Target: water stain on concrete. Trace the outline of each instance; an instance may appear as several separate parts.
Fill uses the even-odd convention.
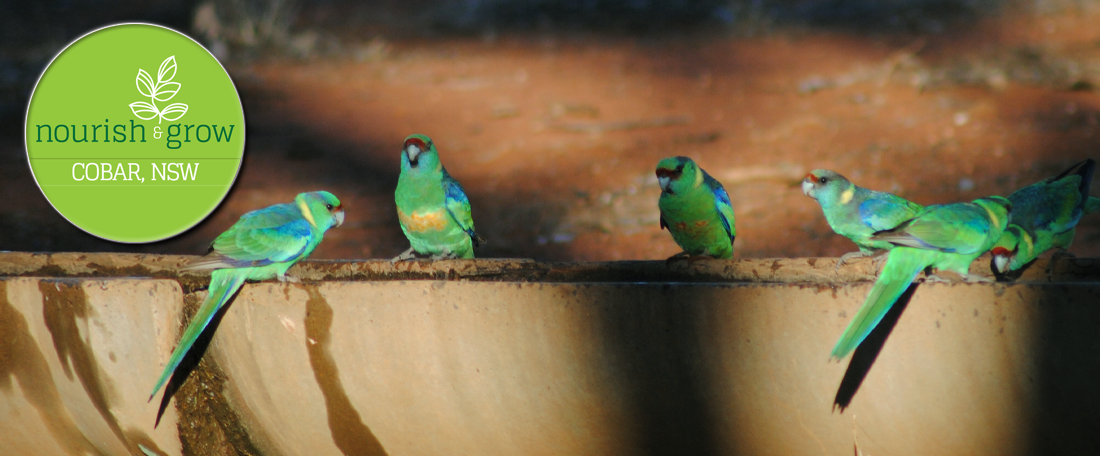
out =
[[[344,455],[387,455],[386,451],[374,434],[363,422],[359,413],[351,403],[339,377],[338,369],[328,349],[331,342],[330,332],[333,316],[333,310],[315,286],[305,286],[308,296],[305,322],[307,339],[306,345],[313,372],[324,397],[329,427],[335,444]],[[309,344],[308,339],[314,340],[317,344]]]
[[[51,335],[56,352],[68,378],[72,380],[74,372],[94,406],[116,437],[134,454],[142,454],[137,444],[141,443],[152,449],[157,449],[151,438],[140,431],[132,429],[123,431],[117,419],[110,410],[109,399],[110,384],[107,377],[103,376],[94,352],[80,335],[76,318],[87,320],[89,313],[85,292],[79,283],[72,281],[48,281],[44,280],[39,282],[39,289],[43,297],[42,305],[45,323]]]
[[[13,394],[12,378],[16,379],[25,399],[37,410],[40,417],[54,439],[67,452],[74,455],[94,454],[99,455],[105,454],[93,445],[79,430],[61,400],[60,395],[52,378],[45,356],[38,347],[29,329],[27,321],[10,303],[7,298],[7,282],[0,280],[0,390],[8,394]]]

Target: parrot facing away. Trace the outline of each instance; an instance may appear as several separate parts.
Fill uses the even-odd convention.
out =
[[[865,301],[834,346],[831,357],[839,360],[846,356],[859,345],[876,326],[920,272],[930,267],[955,272],[970,280],[989,281],[982,277],[969,275],[969,268],[972,261],[990,249],[999,238],[1007,225],[1013,204],[1007,199],[999,196],[991,196],[964,203],[929,206],[918,216],[902,223],[895,228],[873,234],[869,240],[893,243],[882,271]]]
[[[666,263],[681,258],[695,259],[701,257],[708,257],[724,259],[732,258],[736,232],[734,212],[728,195],[723,186],[687,157],[668,157],[659,162],[656,173],[662,191],[658,203],[660,211],[660,228],[667,228],[675,241],[684,251],[669,258]]]
[[[275,205],[246,213],[231,227],[215,239],[208,254],[192,261],[181,270],[204,270],[213,269],[208,294],[172,354],[150,397],[150,401],[164,384],[213,317],[240,288],[246,280],[265,280],[277,277],[282,282],[298,280],[285,274],[289,268],[312,253],[322,240],[323,235],[329,228],[341,225],[344,220],[344,210],[339,200],[328,191],[298,194],[293,203]]]
[[[1076,226],[1083,215],[1100,209],[1100,199],[1090,197],[1088,193],[1095,166],[1095,160],[1087,159],[1074,165],[1060,174],[1016,191],[1007,198],[1013,203],[1013,210],[1008,227],[993,248],[992,270],[1002,275],[1023,269],[1045,251],[1054,248],[1064,251],[1069,248],[1074,238]]]
[[[845,262],[853,258],[872,255],[876,250],[891,250],[894,244],[870,239],[876,232],[891,229],[919,214],[923,207],[892,194],[867,189],[857,186],[841,175],[829,170],[819,169],[810,172],[802,182],[802,191],[808,196],[815,199],[821,207],[828,223],[835,232],[852,240],[859,248],[859,252],[851,252],[841,256],[836,265],[836,270]]]
[[[405,139],[401,155],[401,171],[395,193],[395,198],[400,225],[412,247],[390,261],[415,259],[415,252],[430,255],[432,259],[460,258],[474,258],[473,248],[486,242],[475,231],[470,202],[458,181],[451,177],[441,163],[438,152],[431,139],[425,135],[413,134]]]

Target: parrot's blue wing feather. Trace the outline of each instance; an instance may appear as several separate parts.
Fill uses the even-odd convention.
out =
[[[292,260],[302,255],[307,248],[312,235],[308,222],[303,219],[276,227],[243,231],[237,234],[235,243],[228,245],[221,249],[216,247],[215,251],[228,258],[234,260],[234,267],[261,266],[274,263]]]
[[[473,223],[470,203],[463,189],[457,180],[453,179],[450,175],[444,172],[442,182],[446,199],[445,204],[448,212],[460,227],[464,231],[472,238],[477,238]]]
[[[208,269],[232,267],[254,267],[292,260],[304,254],[313,236],[309,222],[304,219],[296,205],[282,204],[247,213],[235,224],[215,240],[212,246],[213,252],[189,264],[186,269]]]
[[[716,200],[715,205],[726,232],[730,239],[734,240],[734,232],[730,220],[732,216],[732,205],[729,196],[722,186],[720,184],[716,186],[711,186]]]
[[[735,240],[736,231],[734,219],[734,213],[731,201],[722,184],[703,170],[704,182],[712,192],[715,198],[715,208],[726,232],[731,241]]]
[[[914,216],[914,205],[899,197],[887,193],[873,192],[870,198],[866,199],[859,207],[859,215],[862,223],[876,231],[880,231],[892,229]]]

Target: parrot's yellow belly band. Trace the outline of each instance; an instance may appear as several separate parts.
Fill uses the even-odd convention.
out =
[[[428,212],[414,212],[408,215],[399,209],[398,211],[399,219],[402,224],[407,230],[415,232],[421,232],[442,231],[447,227],[448,215],[444,209]]]
[[[684,222],[677,222],[674,224],[676,229],[681,232],[697,235],[706,232],[709,222],[705,220],[699,220],[692,223]]]

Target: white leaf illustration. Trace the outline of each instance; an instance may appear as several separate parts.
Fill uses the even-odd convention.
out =
[[[179,119],[187,112],[188,106],[182,103],[176,103],[166,106],[160,114],[162,119],[170,121],[174,121]]]
[[[154,93],[154,85],[150,75],[142,69],[139,69],[136,79],[136,84],[138,89],[141,94],[147,97],[153,97]]]
[[[150,120],[160,117],[159,123],[165,120],[175,121],[181,118],[188,111],[188,105],[183,103],[175,103],[167,106],[162,110],[156,106],[156,102],[165,102],[173,98],[181,88],[181,83],[171,81],[175,76],[178,69],[174,55],[165,59],[159,67],[157,80],[155,84],[150,74],[139,68],[138,74],[136,78],[136,84],[139,91],[144,96],[149,97],[151,102],[134,102],[129,105],[135,116],[145,120]]]
[[[161,84],[157,89],[157,91],[153,97],[158,101],[167,101],[176,95],[176,93],[180,90],[181,84],[177,82],[167,82]]]
[[[129,105],[135,116],[136,116],[144,120],[152,120],[161,114],[154,105],[144,102],[134,102]]]
[[[158,84],[172,80],[175,76],[177,67],[175,58],[174,56],[170,56],[162,62],[158,71]]]

